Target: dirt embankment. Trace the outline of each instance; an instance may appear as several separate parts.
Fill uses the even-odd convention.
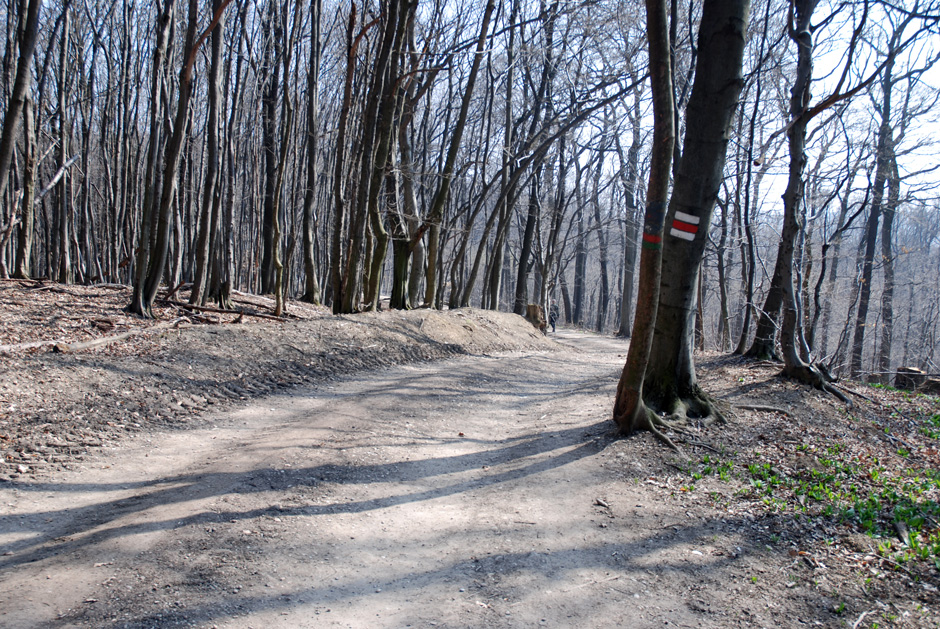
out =
[[[270,321],[269,300],[242,295],[239,305],[249,314],[194,313],[173,304],[160,304],[158,321],[145,321],[122,312],[131,295],[126,287],[84,287],[4,281],[0,287],[0,481],[67,467],[92,448],[106,445],[131,432],[195,422],[201,413],[305,383],[328,381],[355,371],[461,355],[523,349],[548,349],[555,346],[521,317],[504,313],[466,309],[444,313],[428,310],[400,311],[334,316],[324,309],[291,302],[286,321]],[[78,352],[58,351],[66,345],[116,338],[121,340]]]

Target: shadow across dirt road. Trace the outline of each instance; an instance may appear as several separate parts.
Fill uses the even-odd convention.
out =
[[[651,627],[656,626],[731,627],[780,625],[781,612],[829,622],[833,600],[822,590],[781,584],[807,567],[767,551],[753,531],[764,525],[750,516],[665,499],[654,471],[673,456],[645,436],[618,442],[610,434],[609,412],[627,344],[621,340],[563,330],[554,336],[570,350],[471,356],[429,364],[390,367],[345,377],[312,389],[295,389],[207,417],[199,429],[148,434],[86,459],[79,470],[54,474],[49,480],[9,483],[0,492],[0,625],[12,627],[420,627]]]

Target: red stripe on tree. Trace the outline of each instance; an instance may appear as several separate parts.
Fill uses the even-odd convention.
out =
[[[693,234],[697,232],[698,227],[695,225],[677,220],[674,220],[672,226],[675,229],[685,232]]]

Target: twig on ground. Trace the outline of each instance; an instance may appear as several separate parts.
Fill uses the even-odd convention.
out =
[[[115,335],[97,338],[81,342],[67,342],[60,340],[48,340],[6,345],[0,345],[0,354],[10,354],[26,350],[47,347],[52,347],[56,352],[69,353],[106,346],[124,340],[133,336],[164,331],[169,328],[177,327],[179,323],[188,319],[181,317],[165,323],[153,326],[139,328]]]
[[[74,343],[56,342],[52,343],[55,352],[69,353],[106,346],[126,339],[136,335],[160,332],[177,326],[185,318],[178,318],[169,322],[145,328],[140,328],[119,334],[106,337],[102,337],[83,342]]]
[[[787,410],[777,407],[764,405],[740,404],[738,405],[734,405],[734,408],[745,410],[751,410],[761,412],[769,412],[781,414],[788,417],[790,414]]]
[[[829,383],[828,386],[832,387],[844,392],[848,393],[872,403],[877,403],[873,399],[867,396],[847,387],[840,387],[832,383]]]
[[[701,442],[695,441],[683,440],[680,442],[693,447],[699,447],[707,449],[718,454],[721,454],[721,451],[707,444]]]
[[[852,626],[852,629],[858,629],[858,628],[861,624],[867,615],[868,615],[873,612],[870,610],[862,613],[855,622]]]
[[[686,473],[689,471],[671,462],[667,461],[666,460],[665,464],[681,472]]]
[[[287,320],[286,318],[262,313],[256,313],[243,310],[229,310],[205,306],[199,306],[167,299],[162,299],[159,301],[193,312],[207,312],[233,315],[237,314],[282,322]]]
[[[171,290],[165,295],[161,299],[168,301],[182,288],[186,285],[186,281],[179,283],[176,287]]]

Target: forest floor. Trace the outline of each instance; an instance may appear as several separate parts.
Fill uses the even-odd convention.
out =
[[[162,302],[155,323],[124,315],[128,289],[0,280],[0,627],[802,627],[936,627],[940,622],[939,401],[934,397],[841,382],[854,406],[778,377],[779,365],[710,353],[697,356],[701,385],[719,400],[729,423],[674,432],[687,457],[668,450],[646,433],[620,440],[611,433],[610,411],[627,341],[565,328],[545,338],[518,316],[476,310],[391,312],[335,317],[322,310],[291,302],[288,321],[270,321],[270,300],[240,296],[241,318]]]

